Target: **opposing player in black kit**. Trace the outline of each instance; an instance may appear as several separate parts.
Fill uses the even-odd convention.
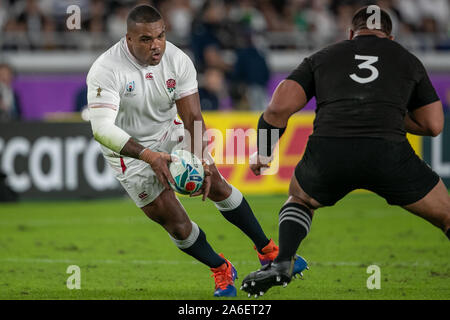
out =
[[[314,210],[324,206],[332,206],[352,190],[361,188],[372,191],[384,198],[390,205],[398,205],[430,222],[445,232],[450,238],[450,199],[446,187],[436,173],[416,155],[406,138],[406,133],[427,136],[436,136],[442,131],[444,122],[442,105],[421,62],[414,56],[393,40],[391,19],[385,11],[380,11],[380,29],[369,29],[368,20],[371,15],[366,8],[362,8],[353,16],[349,39],[330,46],[305,59],[277,88],[267,109],[260,118],[258,125],[258,144],[259,162],[250,166],[257,176],[267,164],[277,140],[269,133],[266,146],[262,141],[264,131],[278,129],[277,139],[283,134],[290,116],[304,107],[308,100],[316,96],[317,106],[313,132],[309,139],[303,158],[297,166],[289,188],[289,198],[279,212],[279,255],[272,263],[248,275],[243,281],[241,288],[250,294],[261,295],[274,285],[286,285],[291,281],[294,256],[301,242],[309,232]]]

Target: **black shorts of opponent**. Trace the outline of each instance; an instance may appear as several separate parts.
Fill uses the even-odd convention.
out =
[[[296,167],[295,175],[302,189],[311,197],[324,206],[329,206],[333,205],[351,191],[357,189],[367,189],[385,198],[389,204],[401,206],[414,203],[428,194],[439,181],[439,176],[422,160],[417,156],[407,140],[401,142],[372,138],[346,138],[318,137],[310,136],[303,158]]]

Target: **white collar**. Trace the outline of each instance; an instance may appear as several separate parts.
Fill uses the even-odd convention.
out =
[[[137,67],[140,68],[146,68],[150,65],[144,65],[140,63],[130,51],[127,44],[126,37],[123,37],[121,40],[121,46],[129,60]]]

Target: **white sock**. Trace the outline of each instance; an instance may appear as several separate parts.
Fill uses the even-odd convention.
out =
[[[232,185],[229,186],[233,189],[229,197],[221,201],[215,202],[215,205],[219,211],[230,211],[235,209],[241,204],[243,197],[242,193],[236,188]]]
[[[178,248],[182,249],[186,249],[193,245],[197,239],[199,235],[200,231],[198,226],[195,222],[191,221],[192,227],[191,233],[190,234],[186,239],[182,240],[180,240],[176,239],[169,234],[169,236]]]

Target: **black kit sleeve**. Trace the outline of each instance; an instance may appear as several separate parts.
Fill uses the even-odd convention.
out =
[[[295,81],[301,85],[305,92],[308,100],[315,96],[315,90],[314,75],[310,59],[306,57],[301,64],[289,75],[286,79]]]
[[[420,107],[427,105],[436,101],[440,100],[429,78],[425,69],[421,63],[420,63],[419,67],[420,77],[414,88],[408,103],[408,110],[411,111]]]

